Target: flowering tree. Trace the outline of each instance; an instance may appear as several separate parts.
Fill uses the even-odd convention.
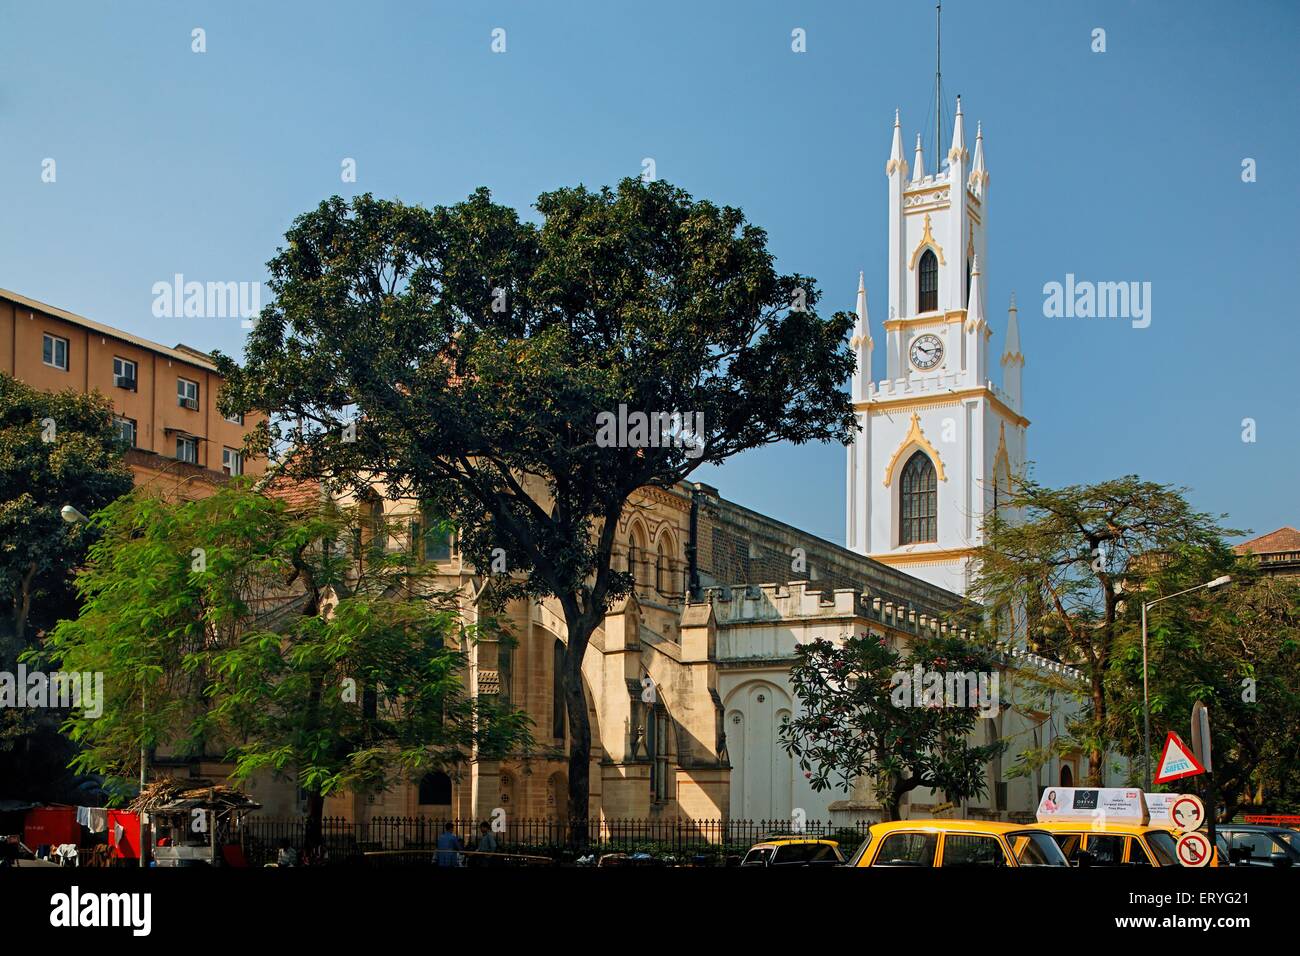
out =
[[[967,740],[975,727],[981,701],[963,695],[956,701],[948,690],[968,675],[991,677],[996,671],[993,656],[980,645],[956,638],[917,638],[910,641],[906,657],[890,646],[884,637],[857,634],[837,643],[822,639],[799,645],[790,677],[798,703],[795,716],[780,727],[781,742],[819,793],[836,785],[848,792],[859,777],[870,780],[888,820],[897,819],[902,796],[918,787],[944,791],[949,800],[958,801],[982,795],[986,789],[986,766],[1005,746],[1001,741],[976,747]]]

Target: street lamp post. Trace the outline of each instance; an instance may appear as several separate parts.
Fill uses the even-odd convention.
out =
[[[1147,618],[1149,609],[1162,602],[1202,589],[1211,589],[1230,583],[1231,579],[1227,574],[1210,581],[1142,604],[1142,610],[1143,700],[1144,734],[1143,759],[1144,767],[1144,790],[1149,792],[1152,786],[1151,777],[1150,750],[1151,746],[1148,669],[1148,647]]]

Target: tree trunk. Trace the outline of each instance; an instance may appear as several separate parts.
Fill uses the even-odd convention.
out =
[[[895,776],[888,791],[882,803],[882,812],[886,822],[899,820],[901,816],[901,801],[904,794],[911,788],[903,781],[899,777]]]
[[[1094,740],[1101,741],[1106,715],[1106,705],[1101,675],[1095,673],[1092,679],[1091,696],[1095,731]],[[1089,787],[1103,787],[1105,755],[1104,749],[1094,744],[1088,751],[1089,769],[1087,780]]]
[[[318,793],[309,793],[307,801],[307,811],[304,836],[304,854],[310,861],[323,844],[323,815],[324,797]]]
[[[562,678],[568,722],[569,747],[568,786],[568,811],[571,842],[580,847],[586,845],[588,834],[590,783],[591,730],[588,706],[582,679],[582,662],[594,627],[582,616],[568,623],[568,641],[565,647],[564,671]]]
[[[27,625],[31,607],[31,587],[36,571],[36,564],[31,564],[23,575],[12,601],[12,611],[3,625],[0,625],[0,670],[8,671],[16,670],[17,658],[25,649]]]

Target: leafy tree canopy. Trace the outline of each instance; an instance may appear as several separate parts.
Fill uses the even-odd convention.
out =
[[[977,642],[945,637],[911,639],[904,656],[883,638],[856,634],[838,643],[823,639],[798,645],[790,683],[798,701],[796,714],[780,726],[781,741],[817,792],[837,786],[848,792],[859,777],[871,782],[888,818],[897,820],[902,796],[916,788],[944,792],[949,800],[958,801],[981,795],[987,790],[987,763],[1005,748],[1001,740],[984,746],[968,742],[984,702],[991,712],[1001,703],[990,695],[1001,685],[993,683],[998,672],[994,654]]]
[[[131,489],[132,476],[122,459],[123,446],[113,427],[112,404],[100,394],[45,393],[0,372],[0,608],[0,669],[11,669],[15,657],[31,640],[32,633],[50,626],[69,608],[71,572],[84,554],[89,538],[85,524],[68,524],[60,516],[63,505],[72,505],[87,516]]]
[[[269,266],[273,295],[249,339],[243,368],[221,356],[225,411],[265,410],[272,418],[251,445],[275,448],[289,474],[323,476],[360,488],[382,473],[390,496],[416,496],[456,522],[461,551],[482,570],[507,565],[510,575],[496,575],[489,596],[554,596],[560,602],[567,629],[563,680],[570,728],[570,800],[579,818],[586,816],[591,729],[579,670],[590,638],[612,600],[631,590],[631,576],[610,566],[617,524],[629,496],[644,485],[672,485],[704,462],[719,463],[741,451],[780,441],[847,440],[854,416],[842,386],[853,362],[845,340],[852,315],[818,316],[816,283],[805,275],[777,273],[765,233],[735,209],[696,199],[666,183],[627,179],[613,189],[563,188],[538,197],[539,223],[526,222],[481,188],[462,203],[428,209],[364,195],[347,202],[337,196],[296,220]],[[598,422],[622,408],[640,414],[685,415],[677,440],[601,442]]]
[[[1049,657],[1081,668],[1089,680],[1085,709],[1068,728],[1070,739],[1089,755],[1089,783],[1099,786],[1107,752],[1114,745],[1116,732],[1106,680],[1132,599],[1164,568],[1179,566],[1201,554],[1228,555],[1222,536],[1233,533],[1222,528],[1215,517],[1193,510],[1180,489],[1130,476],[1092,484],[1051,489],[1029,479],[1019,482],[985,524],[985,543],[978,554],[971,595],[993,608],[1008,635]]]
[[[81,748],[76,761],[82,769],[125,776],[138,765],[140,747],[161,747],[181,756],[223,748],[238,780],[264,770],[291,775],[315,798],[318,825],[320,798],[343,791],[373,791],[430,769],[455,768],[474,748],[496,754],[528,744],[526,719],[463,692],[464,650],[478,633],[463,624],[453,596],[423,586],[405,554],[372,547],[360,564],[348,542],[361,539],[357,515],[327,506],[299,511],[236,482],[208,498],[175,504],[138,492],[112,503],[93,519],[100,534],[76,583],[85,604],[79,616],[59,623],[45,651],[61,669],[104,673],[103,714],[74,713],[65,728]]]

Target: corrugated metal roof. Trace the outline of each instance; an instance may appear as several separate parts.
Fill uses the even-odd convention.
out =
[[[212,372],[218,371],[208,353],[180,344],[172,348],[92,320],[72,312],[35,300],[12,291],[0,288],[0,299],[8,300],[30,311],[43,313],[84,328],[95,333],[137,346],[181,362]]]

